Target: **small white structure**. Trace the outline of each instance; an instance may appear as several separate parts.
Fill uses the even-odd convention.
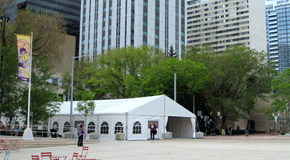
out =
[[[172,132],[173,138],[195,138],[195,124],[196,116],[180,105],[165,95],[156,96],[124,99],[100,100],[94,100],[95,104],[95,110],[93,115],[88,115],[86,121],[86,132],[91,133],[98,134],[100,140],[114,140],[116,133],[123,132],[126,140],[146,140],[150,138],[150,132],[149,125],[152,121],[158,126],[156,138],[163,139],[162,134],[168,132]],[[59,133],[63,134],[63,132],[69,131],[70,121],[70,102],[63,102],[60,107],[60,111],[53,117],[49,119],[50,127],[57,127]],[[76,111],[75,111],[78,101],[73,101],[73,115],[74,123],[85,120],[84,116]],[[75,123],[73,127],[77,127]]]

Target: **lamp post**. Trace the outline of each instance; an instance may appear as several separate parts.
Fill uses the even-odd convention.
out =
[[[5,29],[6,23],[8,23],[10,19],[10,17],[5,16],[1,16],[0,18],[0,22],[2,25],[2,49],[0,59],[0,78],[2,79],[0,83],[0,99],[1,103],[4,96],[4,94],[3,94],[1,89],[2,87],[1,85],[3,81],[2,74],[3,76],[2,70],[3,72],[3,58],[4,50],[4,46],[6,46],[5,33]]]
[[[78,58],[85,57],[87,56],[74,56],[76,57],[72,57],[72,64],[71,79],[71,84],[70,88],[72,89],[70,89],[71,93],[70,96],[71,100],[70,105],[70,127],[71,139],[72,137],[74,128],[73,125],[73,85],[74,69],[74,60]]]

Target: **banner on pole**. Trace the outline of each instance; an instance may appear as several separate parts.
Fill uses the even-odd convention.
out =
[[[17,39],[18,57],[18,74],[19,80],[26,82],[28,82],[30,81],[31,67],[30,68],[31,62],[31,39],[30,35],[18,35],[17,33]]]

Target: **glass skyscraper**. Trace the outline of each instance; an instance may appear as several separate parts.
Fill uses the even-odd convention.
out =
[[[269,54],[268,59],[276,63],[276,70],[282,73],[285,69],[290,67],[290,12],[290,5],[289,0],[284,0],[282,1],[267,1],[266,4],[266,14],[267,36],[267,50]]]
[[[105,53],[107,50],[115,48],[120,48],[132,45],[136,46],[145,45],[153,45],[156,49],[160,49],[167,53],[171,45],[172,45],[176,53],[181,53],[186,44],[186,12],[187,6],[186,0],[82,0],[80,32],[80,49],[79,51],[80,55],[87,55],[92,58],[96,57],[99,54]]]

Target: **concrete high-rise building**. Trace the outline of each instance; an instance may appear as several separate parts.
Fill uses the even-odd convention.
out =
[[[267,51],[269,54],[268,59],[271,61],[276,63],[276,70],[282,73],[285,69],[290,67],[290,27],[288,27],[290,24],[289,19],[290,21],[290,5],[289,0],[270,1],[268,0],[266,2],[266,13],[267,35]]]
[[[200,47],[205,44],[209,45],[217,52],[225,50],[228,46],[233,45],[245,45],[249,47],[258,51],[266,51],[267,47],[266,40],[265,3],[265,0],[188,0],[187,17],[187,42],[188,46]]]
[[[63,17],[66,24],[67,30],[67,34],[71,35],[76,37],[76,52],[75,54],[77,55],[79,44],[78,46],[79,40],[79,34],[80,14],[81,0],[17,0],[17,4],[18,9],[29,9],[33,11],[38,11],[42,13],[55,14],[55,13],[59,14]]]
[[[120,48],[132,45],[136,46],[145,45],[153,45],[157,49],[161,49],[167,53],[171,45],[172,45],[176,53],[181,53],[186,43],[186,8],[186,0],[82,0],[81,9],[80,38],[80,49],[79,51],[80,55],[87,55],[91,58],[95,57],[99,54],[105,53],[107,50],[115,48]]]

